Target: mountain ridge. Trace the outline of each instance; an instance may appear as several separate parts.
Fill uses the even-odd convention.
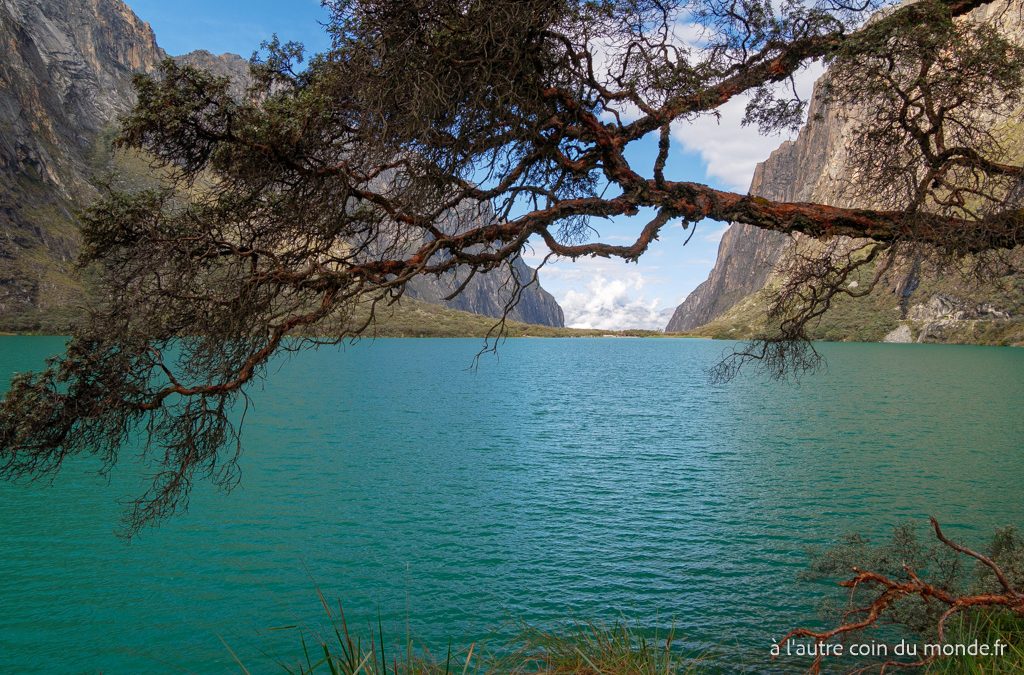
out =
[[[914,265],[890,275],[882,286],[861,300],[842,298],[810,329],[813,338],[839,340],[950,342],[994,344],[1018,344],[1024,342],[1024,279],[1018,272],[981,285],[968,278],[926,271],[919,273]],[[666,328],[666,332],[687,332],[715,337],[746,339],[769,328],[766,315],[773,289],[781,280],[779,268],[787,254],[800,244],[802,239],[734,222],[723,235],[714,267],[707,278],[676,309]],[[846,166],[854,113],[828,105],[821,93],[822,80],[818,80],[809,105],[808,119],[795,140],[785,142],[755,169],[749,193],[774,200],[816,202],[838,206],[871,207],[870,203],[852,203],[844,188],[850,174]],[[1021,0],[1008,0],[977,9],[969,16],[989,24],[1018,43],[1024,42],[1024,24],[1019,11],[1005,11],[1022,5]],[[1016,133],[1020,155],[1024,158],[1024,123]],[[1019,270],[1024,256],[1019,248],[1009,254]]]
[[[85,0],[68,3],[57,0],[0,0],[0,330],[16,331],[63,330],[72,323],[85,288],[74,263],[80,241],[76,224],[78,211],[98,194],[97,184],[114,159],[108,148],[114,122],[134,105],[133,74],[154,71],[168,55],[159,45],[154,31],[121,0]],[[477,274],[463,294],[451,300],[444,299],[454,288],[446,278],[419,280],[410,291],[411,297],[493,317],[501,316],[508,301],[505,279]],[[248,61],[237,55],[197,50],[173,59],[231,79],[233,92],[242,95],[249,84]],[[527,287],[519,304],[510,312],[510,319],[559,327],[565,324],[560,306],[537,282]],[[520,260],[515,263],[516,274],[524,284],[533,278],[534,270]],[[129,165],[129,172],[145,173],[144,161]]]

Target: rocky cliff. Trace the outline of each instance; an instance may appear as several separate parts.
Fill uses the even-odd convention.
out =
[[[177,62],[186,65],[205,70],[219,77],[227,77],[231,82],[230,91],[233,96],[240,99],[252,83],[249,64],[247,60],[236,54],[228,53],[217,55],[205,50],[196,50],[185,55],[174,57]]]
[[[75,211],[94,197],[97,177],[107,172],[111,154],[107,150],[116,120],[134,104],[132,74],[153,71],[166,56],[158,45],[152,29],[119,0],[0,0],[0,330],[63,330],[72,318],[83,287],[73,268],[78,245]],[[502,278],[483,275],[473,280],[464,295],[447,302],[441,299],[451,292],[451,278],[419,280],[410,294],[421,299],[492,316],[500,315],[507,299]],[[176,59],[230,78],[239,96],[249,84],[248,62],[236,55],[196,51]],[[526,290],[512,317],[521,321],[563,326],[561,310],[551,296],[535,283]],[[519,262],[516,273],[525,281],[531,278],[534,270]],[[144,162],[127,170],[145,172]]]
[[[723,235],[715,264],[707,280],[698,286],[675,311],[666,328],[667,332],[685,332],[707,324],[750,294],[763,288],[790,239],[787,235],[760,229],[746,224],[733,223]],[[828,165],[842,152],[845,121],[834,111],[828,110],[819,96],[814,95],[809,105],[808,120],[795,141],[786,141],[755,169],[749,192],[768,199],[786,201],[812,201],[828,191],[829,185],[835,180],[838,167]]]
[[[1019,319],[1024,310],[1024,281],[1014,275],[983,286],[956,279],[921,276],[910,274],[858,301],[841,301],[813,329],[813,337],[843,340],[867,340],[1016,343],[1024,339],[1024,323]],[[694,332],[719,337],[746,338],[764,328],[772,278],[781,259],[796,242],[796,238],[734,222],[724,234],[719,247],[717,260],[707,280],[698,286],[675,311],[665,330],[669,332]],[[841,206],[871,206],[845,203],[843,185],[851,173],[845,168],[852,116],[824,103],[817,87],[808,110],[808,120],[794,141],[786,141],[755,169],[749,193],[774,200],[812,201]],[[1024,42],[1021,12],[1005,12],[1007,5],[1021,6],[1020,0],[994,4],[975,11],[973,18],[990,22],[996,29]]]
[[[132,100],[131,73],[153,69],[163,56],[151,29],[118,0],[78,0],[74,2],[31,0],[0,0],[0,317],[16,327],[41,312],[56,311],[69,304],[79,288],[71,269],[78,242],[73,213],[77,205],[94,194],[88,178],[90,160],[97,138],[110,121],[127,110]]]
[[[408,295],[420,300],[490,317],[501,317],[514,292],[515,284],[511,282],[509,270],[500,269],[489,273],[474,276],[459,295],[449,301],[444,298],[452,293],[465,278],[465,273],[446,274],[439,277],[419,277],[413,280],[407,289]],[[553,296],[533,281],[535,271],[518,257],[513,264],[515,277],[523,288],[521,301],[509,313],[509,319],[526,323],[560,327],[564,326],[563,311]]]

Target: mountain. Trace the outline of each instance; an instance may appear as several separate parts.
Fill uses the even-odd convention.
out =
[[[207,71],[218,77],[225,77],[232,81],[228,91],[236,98],[242,98],[252,82],[249,64],[247,60],[236,54],[228,53],[217,55],[205,50],[197,50],[184,55],[173,58],[179,63]]]
[[[96,194],[89,180],[95,145],[110,121],[127,110],[132,100],[131,73],[152,70],[163,56],[150,27],[138,19],[124,4],[116,0],[74,1],[0,0],[0,325],[19,328],[41,322],[41,317],[62,313],[82,289],[72,271],[78,243],[74,213],[76,206]]]
[[[473,277],[459,295],[449,300],[445,299],[465,280],[466,274],[461,272],[445,274],[440,277],[418,277],[413,279],[407,287],[406,293],[411,297],[430,303],[444,305],[450,308],[491,317],[500,317],[513,294],[513,287],[508,270],[500,269],[484,274],[478,274]],[[513,263],[513,272],[520,285],[524,287],[520,301],[509,314],[510,319],[524,323],[558,327],[564,327],[564,314],[554,297],[540,286],[538,282],[531,283],[536,271],[521,259],[517,258]]]
[[[792,238],[784,234],[761,229],[747,224],[733,223],[724,234],[720,243],[717,260],[707,280],[698,286],[675,311],[666,328],[667,332],[687,332],[706,324],[752,293],[763,288]],[[837,111],[827,109],[816,92],[809,105],[808,120],[795,141],[786,141],[755,169],[748,193],[776,201],[803,201],[828,200],[829,189],[836,178],[827,169],[830,160],[842,155],[844,147],[844,133],[847,123]]]
[[[73,318],[85,287],[73,268],[79,241],[75,213],[97,194],[97,181],[112,168],[142,177],[149,168],[140,158],[114,157],[109,148],[117,119],[135,103],[131,79],[136,72],[152,72],[166,56],[149,25],[139,19],[122,0],[0,0],[0,330],[64,330]],[[454,289],[453,278],[419,279],[409,291],[409,296],[493,317],[500,316],[508,299],[503,277],[498,272],[473,278],[461,297],[443,300]],[[510,319],[553,326],[564,326],[562,313],[552,296],[535,283],[526,288]],[[243,93],[249,81],[248,62],[235,54],[216,55],[202,50],[174,58],[182,62],[231,78],[236,93]],[[518,260],[515,273],[524,283],[533,278],[533,268]]]
[[[904,341],[1014,344],[1024,342],[1024,275],[1014,274],[980,285],[958,275],[931,274],[911,267],[900,274],[891,275],[884,286],[863,299],[842,298],[812,329],[812,337],[833,340]],[[723,235],[714,267],[707,278],[677,307],[665,330],[669,332],[688,332],[723,338],[748,338],[767,326],[766,312],[774,284],[779,283],[778,265],[801,239],[735,222]],[[820,94],[820,81],[809,105],[808,120],[794,141],[786,141],[755,169],[749,193],[774,200],[819,202],[839,206],[869,206],[846,203],[843,188],[851,174],[846,167],[853,122],[851,112],[828,105]],[[979,8],[970,16],[986,22],[1018,42],[1024,42],[1024,26],[1021,22],[1021,0],[1014,0]],[[1018,130],[1012,130],[1024,158],[1024,122]],[[1019,249],[1010,256],[1020,270],[1024,255]]]

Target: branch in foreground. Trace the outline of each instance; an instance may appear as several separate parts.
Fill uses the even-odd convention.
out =
[[[843,624],[822,632],[799,628],[790,631],[778,643],[780,648],[794,638],[811,638],[819,647],[831,640],[847,636],[881,624],[885,611],[904,598],[917,597],[926,602],[936,602],[946,606],[935,625],[939,645],[945,644],[947,620],[959,613],[970,609],[1004,609],[1024,618],[1024,591],[1013,586],[1006,573],[992,558],[950,540],[942,531],[936,519],[931,516],[930,521],[938,541],[954,551],[972,558],[994,575],[999,587],[999,591],[968,594],[958,594],[923,579],[905,562],[902,567],[908,578],[903,582],[873,571],[853,567],[854,577],[839,583],[842,587],[850,589],[851,602],[856,591],[865,588],[878,591],[873,600],[866,606],[853,608],[844,614]],[[941,656],[937,649],[913,661],[890,660],[860,668],[854,672],[865,672],[875,669],[882,674],[892,669],[925,667]],[[819,648],[809,669],[809,673],[820,674],[824,650]]]
[[[237,480],[238,429],[230,413],[278,352],[310,343],[304,336],[357,337],[372,323],[374,304],[395,302],[416,276],[490,272],[511,263],[538,237],[557,255],[639,258],[671,222],[691,227],[705,217],[816,237],[872,238],[875,252],[910,242],[958,254],[1014,247],[1024,239],[1019,165],[1009,164],[999,140],[972,127],[951,137],[949,110],[958,111],[964,82],[983,83],[976,102],[1014,102],[1024,90],[1024,57],[1003,39],[973,40],[987,30],[963,14],[996,0],[921,0],[887,12],[865,27],[862,19],[887,1],[800,3],[635,0],[579,1],[510,0],[476,3],[327,0],[332,48],[296,69],[297,48],[273,42],[254,67],[254,85],[243,100],[234,99],[227,80],[167,61],[156,76],[137,78],[138,106],[124,121],[120,146],[146,154],[168,177],[161,190],[109,194],[83,219],[84,263],[94,266],[103,302],[75,332],[67,353],[42,373],[19,377],[0,405],[0,479],[52,476],[68,456],[93,455],[112,468],[122,447],[139,432],[158,471],[152,488],[128,517],[130,533],[184,506],[192,479],[206,478],[227,489]],[[817,57],[861,75],[844,80],[847,95],[874,100],[886,77],[898,77],[897,90],[935,113],[935,124],[905,106],[877,121],[887,132],[868,148],[906,148],[881,177],[888,184],[918,188],[913,199],[858,208],[778,202],[665,177],[677,128],[739,96],[784,81]],[[815,354],[798,348],[805,323],[819,315],[875,253],[835,256],[782,299],[787,329],[749,353],[775,372],[797,363],[812,368]],[[655,213],[627,246],[591,241],[591,220],[641,213]],[[650,168],[629,147],[658,132],[658,158]],[[696,20],[705,35],[697,44],[679,40],[675,29]],[[769,126],[788,118],[762,96]],[[369,320],[352,322],[353,310],[370,304]],[[923,56],[928,69],[910,78]],[[914,48],[900,47],[911,28]]]

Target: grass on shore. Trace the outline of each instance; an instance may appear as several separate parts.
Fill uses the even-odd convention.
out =
[[[954,656],[942,658],[931,664],[926,671],[930,675],[1006,675],[1024,673],[1024,619],[1007,611],[987,610],[977,610],[957,616],[949,625],[948,643],[969,645],[976,641],[980,645],[995,645],[997,640],[1007,646],[1005,652],[998,656]]]
[[[295,663],[278,662],[283,672],[293,675],[463,675],[533,674],[542,675],[675,675],[708,672],[723,672],[724,663],[711,660],[708,655],[688,655],[673,646],[676,636],[674,630],[651,636],[622,622],[608,626],[592,623],[574,623],[557,632],[522,624],[515,638],[493,650],[486,643],[453,650],[451,643],[441,657],[416,644],[408,634],[402,642],[386,642],[381,622],[361,637],[350,632],[341,604],[334,611],[321,594],[320,599],[330,624],[325,633],[311,635],[300,631],[301,658]],[[1024,619],[1007,611],[985,609],[962,613],[947,624],[946,645],[994,645],[1000,642],[1007,647],[1001,656],[954,656],[939,659],[922,669],[929,675],[1000,675],[1024,672]],[[243,674],[251,672],[235,657]]]
[[[678,675],[698,672],[701,657],[686,657],[673,647],[675,631],[649,637],[623,623],[607,626],[590,623],[576,623],[559,633],[522,625],[515,639],[495,651],[477,643],[454,651],[450,644],[443,657],[415,644],[409,634],[401,644],[387,643],[381,623],[366,636],[356,636],[349,630],[341,605],[334,611],[321,594],[320,599],[329,620],[327,634],[312,636],[300,632],[301,660],[295,664],[281,663],[282,670],[293,675],[494,675],[500,674],[587,675]],[[235,657],[243,673],[251,672]]]
[[[334,638],[309,641],[302,637],[303,661],[293,666],[282,664],[284,671],[296,675],[315,675],[323,673],[335,675],[495,675],[507,673],[549,675],[673,675],[695,673],[700,659],[689,659],[672,650],[672,635],[650,639],[639,637],[634,630],[623,624],[606,627],[590,624],[573,625],[564,635],[525,626],[514,642],[499,652],[492,652],[484,646],[475,644],[457,651],[450,649],[441,658],[417,647],[411,641],[397,647],[398,655],[381,643],[381,639],[361,641],[342,629]]]
[[[375,323],[365,332],[366,336],[392,337],[484,337],[494,332],[498,319],[491,317],[458,310],[406,297],[396,304],[389,306],[378,305],[375,314]],[[630,330],[618,331],[595,329],[579,329],[529,324],[510,320],[505,322],[505,334],[509,337],[599,337],[603,336],[630,337],[659,337],[665,335],[661,331],[645,330]],[[357,325],[366,320],[368,309],[356,310],[352,322]]]
[[[406,297],[392,306],[378,305],[374,314],[374,322],[363,335],[380,337],[483,337],[492,332],[498,320],[491,317],[453,309],[444,306],[432,304]],[[596,335],[602,331],[587,331],[507,321],[505,325],[506,333],[512,337],[567,337]],[[351,321],[354,326],[364,322],[368,315],[368,307],[357,309]]]

